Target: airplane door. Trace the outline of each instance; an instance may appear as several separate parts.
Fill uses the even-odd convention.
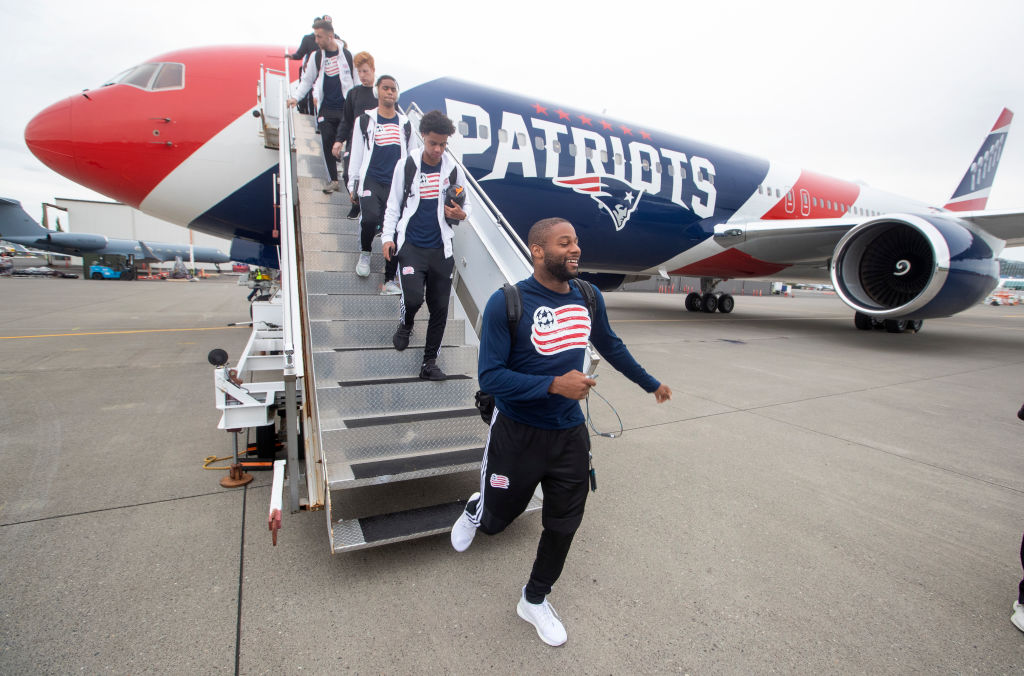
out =
[[[804,189],[800,189],[801,212],[801,216],[806,217],[810,216],[810,196],[808,190]]]

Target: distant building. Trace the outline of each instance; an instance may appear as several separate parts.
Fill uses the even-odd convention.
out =
[[[1024,278],[1024,261],[1011,260],[999,258],[998,260],[1000,272],[999,271],[1000,277]]]

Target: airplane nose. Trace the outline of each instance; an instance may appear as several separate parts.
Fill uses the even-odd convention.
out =
[[[25,141],[31,152],[43,163],[61,175],[70,176],[75,174],[75,156],[73,143],[71,137],[71,99],[67,98],[48,107],[31,119],[25,130]]]

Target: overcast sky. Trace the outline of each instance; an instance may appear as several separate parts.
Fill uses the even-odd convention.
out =
[[[927,3],[904,0],[815,1],[599,2],[514,1],[497,3],[369,2],[361,19],[355,2],[218,2],[184,0],[161,4],[120,1],[43,2],[3,4],[0,36],[9,60],[0,77],[5,113],[0,120],[0,196],[17,198],[37,220],[41,202],[60,197],[101,198],[52,172],[31,155],[24,144],[24,127],[35,113],[63,97],[94,86],[130,66],[176,48],[218,44],[267,43],[295,47],[315,16],[333,14],[337,31],[355,52],[364,48],[375,55],[378,71],[401,75],[403,63],[521,93],[531,97],[736,149],[750,154],[812,169],[941,205],[949,197],[1004,105],[1020,115],[1010,134],[988,206],[992,209],[1024,209],[1024,2],[1017,0],[938,1]],[[1012,253],[1024,261],[1024,247]]]

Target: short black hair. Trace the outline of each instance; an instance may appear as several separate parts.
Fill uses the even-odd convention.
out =
[[[543,219],[535,223],[530,229],[528,233],[528,246],[532,246],[537,245],[543,247],[547,238],[548,232],[556,225],[560,223],[570,223],[567,219],[559,217],[552,217]]]
[[[398,84],[396,78],[392,76],[387,74],[382,74],[377,80],[375,84],[378,88],[384,80],[391,80],[395,85],[396,89],[398,88]]]
[[[321,18],[314,21],[312,28],[315,30],[318,29],[323,29],[327,31],[331,34],[335,33],[334,32],[333,24],[332,23]]]
[[[431,132],[447,136],[452,136],[455,132],[455,127],[452,121],[439,110],[432,110],[424,115],[420,121],[419,130],[423,136]]]

